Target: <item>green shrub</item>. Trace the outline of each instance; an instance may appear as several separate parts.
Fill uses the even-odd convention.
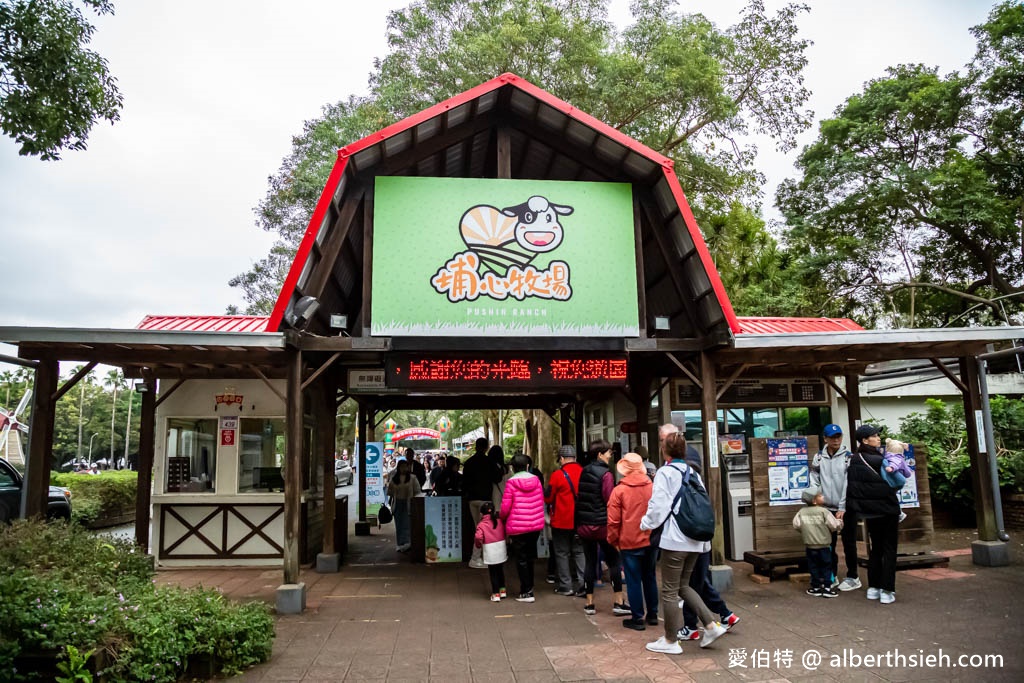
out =
[[[72,520],[84,524],[89,524],[106,515],[114,514],[120,509],[134,506],[137,492],[137,472],[129,470],[108,470],[96,475],[73,473],[51,473],[51,484],[72,490]]]
[[[32,680],[32,672],[16,671],[14,663],[18,654],[61,650],[66,658],[73,652],[104,651],[105,668],[99,673],[111,681],[176,681],[185,674],[190,658],[210,657],[220,673],[231,674],[270,658],[274,624],[267,607],[261,604],[234,605],[214,590],[154,586],[149,560],[128,541],[100,538],[74,525],[50,525],[33,522],[17,522],[0,531],[0,566],[16,568],[0,577],[0,680]]]

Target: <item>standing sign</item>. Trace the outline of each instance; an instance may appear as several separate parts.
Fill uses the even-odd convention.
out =
[[[430,563],[462,562],[462,498],[453,496],[428,496],[424,500],[425,534],[425,562]]]
[[[236,445],[236,437],[238,426],[238,417],[221,417],[219,426],[220,440],[220,446],[232,447]]]
[[[768,459],[769,506],[801,504],[801,493],[810,485],[807,438],[802,437],[786,439],[766,439]]]
[[[371,442],[366,444],[365,457],[365,465],[367,513],[375,515],[381,504],[386,502],[383,472],[383,444],[379,442]]]
[[[639,335],[635,234],[631,185],[626,183],[378,176],[375,182],[371,334],[386,336],[419,335],[442,336],[538,336],[635,337]]]

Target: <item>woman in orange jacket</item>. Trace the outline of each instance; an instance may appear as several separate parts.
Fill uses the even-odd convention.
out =
[[[658,608],[659,600],[656,576],[657,548],[650,543],[650,530],[641,530],[640,521],[646,513],[652,490],[652,483],[647,474],[643,459],[637,453],[626,453],[615,467],[623,478],[613,490],[607,506],[608,527],[607,538],[609,544],[619,549],[626,575],[626,588],[632,617],[623,620],[623,627],[641,631],[646,629],[644,609],[646,604],[646,624],[658,626]]]

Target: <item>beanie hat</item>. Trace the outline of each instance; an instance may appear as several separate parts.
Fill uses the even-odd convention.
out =
[[[805,503],[809,505],[813,504],[816,497],[821,491],[816,487],[808,487],[802,491],[801,496],[801,500]]]
[[[559,458],[575,459],[577,454],[575,448],[570,445],[563,445],[559,447],[558,454]]]

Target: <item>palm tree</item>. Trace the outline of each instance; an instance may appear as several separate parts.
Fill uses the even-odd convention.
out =
[[[112,407],[111,418],[110,441],[110,458],[108,463],[108,467],[114,467],[115,459],[114,449],[115,445],[115,430],[116,404],[118,391],[124,384],[124,377],[120,369],[113,369],[108,372],[103,384],[112,390]]]

